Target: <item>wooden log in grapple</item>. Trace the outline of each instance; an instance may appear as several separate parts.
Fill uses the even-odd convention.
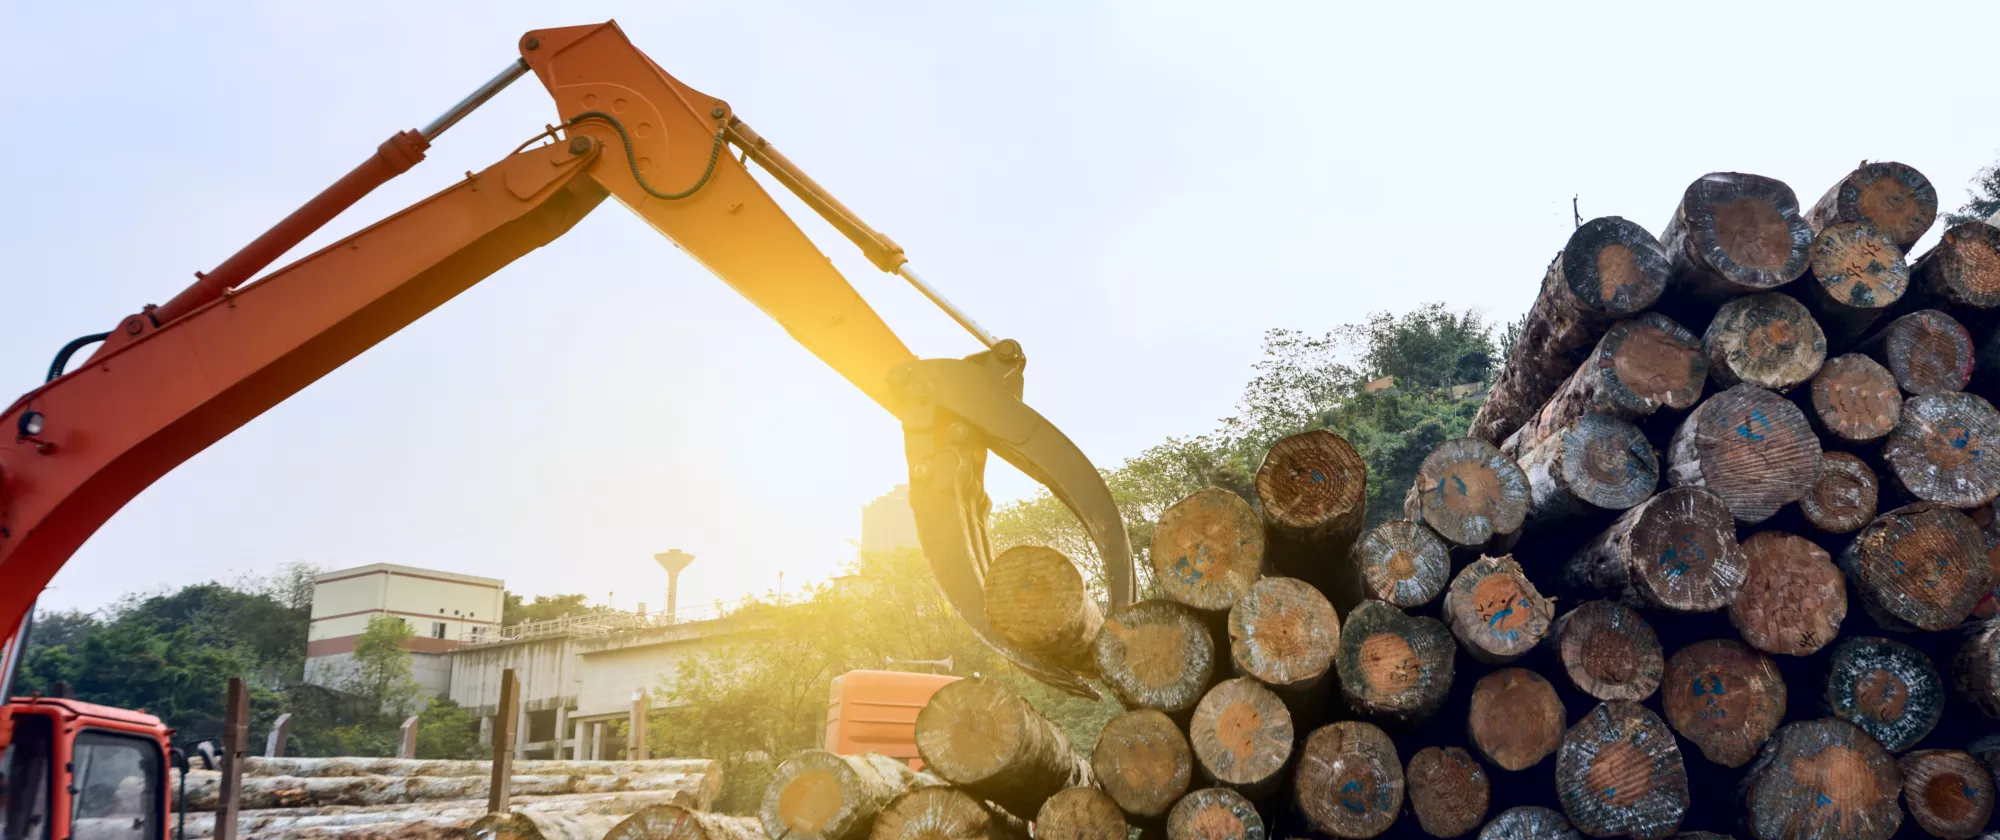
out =
[[[1523,668],[1511,667],[1494,671],[1479,680],[1472,692],[1467,722],[1469,738],[1485,759],[1504,770],[1519,771],[1533,767],[1559,748],[1564,734],[1566,722],[1565,710],[1552,685],[1538,673]]]
[[[1428,717],[1441,706],[1450,690],[1457,646],[1446,626],[1432,618],[1408,615],[1380,601],[1366,601],[1351,612],[1344,624],[1336,660],[1342,692],[1356,713],[1398,722],[1416,722]]]
[[[1972,508],[1993,501],[2000,491],[2000,412],[1982,397],[1964,392],[1914,397],[1905,403],[1900,422],[1883,443],[1882,453],[1895,487],[1908,496],[1957,508]]]
[[[1077,787],[1061,791],[1047,800],[1035,819],[1034,834],[1037,840],[1127,840],[1128,825],[1118,803],[1108,794],[1093,787]]]
[[[1815,234],[1839,223],[1865,223],[1874,227],[1906,253],[1935,222],[1938,199],[1933,184],[1912,166],[1892,161],[1866,162],[1832,186],[1806,214],[1807,223]]]
[[[1027,840],[1029,833],[1027,825],[1017,818],[957,788],[945,787],[926,787],[911,790],[899,795],[883,808],[872,828],[869,840]]]
[[[1435,837],[1450,838],[1462,836],[1478,828],[1484,819],[1490,803],[1490,783],[1485,769],[1462,748],[1430,746],[1420,750],[1410,758],[1405,771],[1406,793],[1410,808],[1423,831]]]
[[[1321,429],[1288,436],[1271,445],[1254,478],[1261,513],[1267,564],[1272,572],[1312,582],[1344,609],[1361,600],[1348,552],[1366,519],[1367,465],[1351,444],[1334,432]]]
[[[1798,283],[1797,297],[1810,312],[1830,348],[1844,348],[1861,338],[1874,323],[1902,298],[1909,285],[1909,269],[1898,245],[1866,223],[1840,223],[1819,232],[1814,241],[1808,275]]]
[[[1798,503],[1803,517],[1817,529],[1828,534],[1845,534],[1857,531],[1876,517],[1879,498],[1879,481],[1873,469],[1858,457],[1846,452],[1825,452],[1822,456],[1820,476],[1811,489]]]
[[[790,757],[777,766],[757,812],[766,836],[821,840],[861,840],[868,837],[882,809],[903,793],[919,787],[943,785],[942,781],[930,774],[913,771],[903,763],[876,753],[847,756],[821,750],[805,750]]]
[[[1970,381],[1975,362],[1973,342],[1967,329],[1947,313],[1934,309],[1924,309],[1896,318],[1857,345],[1857,351],[1870,356],[1886,367],[1903,390],[1914,396],[1948,393],[1964,389]]]
[[[1853,637],[1838,644],[1830,658],[1824,700],[1833,715],[1861,728],[1886,749],[1898,753],[1921,741],[1939,722],[1944,704],[1945,688],[1935,667],[1923,653],[1903,643],[1879,637]]]
[[[1955,509],[1931,503],[1918,503],[1884,513],[1864,528],[1843,553],[1839,564],[1854,584],[1866,611],[1887,629],[1939,631],[1955,627],[1967,617],[1993,584],[1983,538],[1973,520]]]
[[[1561,617],[1552,630],[1560,660],[1574,685],[1586,694],[1604,701],[1619,700],[1640,701],[1651,695],[1660,685],[1665,668],[1662,647],[1653,628],[1631,608],[1613,601],[1589,600]]]
[[[1114,717],[1106,724],[1092,753],[1092,772],[1101,788],[1134,823],[1157,827],[1173,804],[1186,792],[1194,774],[1194,757],[1186,737],[1172,720],[1158,710],[1140,709]]]
[[[1093,646],[1104,619],[1072,560],[1053,549],[1037,546],[1016,546],[1001,553],[988,567],[984,588],[988,619],[995,633],[1010,643],[1076,671],[1092,675],[1097,674]]]
[[[1531,417],[1570,374],[1611,321],[1649,310],[1667,284],[1669,263],[1658,241],[1640,226],[1619,217],[1601,217],[1580,225],[1549,267],[1522,334],[1472,422],[1468,435],[1492,443],[1501,442]]]
[[[1748,524],[1760,523],[1805,495],[1817,478],[1822,445],[1798,407],[1769,390],[1743,383],[1709,398],[1691,412],[1675,431],[1667,453],[1669,484],[1704,488],[1718,495],[1738,521]]]
[[[1675,487],[1624,513],[1573,557],[1565,568],[1565,582],[1574,587],[1614,594],[1628,604],[1687,614],[1721,609],[1738,595],[1745,576],[1745,566],[1728,508],[1718,495],[1697,487]]]
[[[1836,637],[1847,612],[1845,581],[1827,552],[1809,539],[1778,531],[1764,531],[1742,541],[1740,547],[1746,561],[1746,578],[1740,593],[1728,606],[1729,619],[1750,646],[1772,654],[1803,656],[1813,654]]]
[[[1903,820],[1897,801],[1903,780],[1894,758],[1864,731],[1844,721],[1832,718],[1788,724],[1777,732],[1746,775],[1745,788],[1749,827],[1756,840],[1788,838],[1838,838],[1856,840],[1888,840]]]
[[[1910,752],[1898,761],[1903,779],[1903,794],[1911,815],[1920,828],[1934,836],[1948,840],[1969,840],[1979,835],[1986,826],[1994,808],[1995,778],[1983,764],[1965,751],[1933,749]]]
[[[1071,751],[1067,735],[1011,689],[994,680],[972,677],[941,686],[918,714],[915,724],[915,743],[929,771],[1015,814],[1035,814],[1049,797],[1062,789],[1091,784],[1089,764]]]
[[[1971,221],[1948,228],[1937,246],[1916,259],[1912,267],[1913,288],[1921,303],[1973,311],[1988,310],[2000,305],[2000,229],[1983,221]]]
[[[1432,450],[1421,463],[1413,485],[1405,499],[1405,518],[1422,521],[1454,545],[1477,548],[1491,545],[1519,532],[1529,510],[1530,500],[1527,478],[1515,461],[1502,454],[1493,445],[1471,437],[1447,440]]]
[[[1161,514],[1153,535],[1150,554],[1156,584],[1173,600],[1201,611],[1226,611],[1258,578],[1264,570],[1265,536],[1256,513],[1245,499],[1221,488],[1209,487],[1181,499]]]
[[[1242,794],[1229,788],[1205,788],[1188,793],[1170,811],[1166,825],[1166,837],[1170,840],[1265,840],[1265,827],[1262,818],[1255,806]]]
[[[1104,680],[1127,708],[1151,708],[1182,716],[1193,709],[1210,682],[1216,665],[1213,638],[1201,617],[1191,607],[1169,600],[1145,600],[1115,611],[1106,621],[1095,643],[1095,659]]]
[[[1784,718],[1787,700],[1786,686],[1773,661],[1739,642],[1727,639],[1708,639],[1682,648],[1669,659],[1662,687],[1662,703],[1667,721],[1675,730],[1697,746],[1708,760],[1726,767],[1739,767],[1751,761]]]
[[[1197,707],[1189,725],[1189,739],[1202,777],[1215,785],[1230,788],[1250,796],[1260,796],[1278,787],[1291,756],[1294,738],[1293,718],[1280,698],[1255,680],[1240,677],[1222,682],[1211,688]]]
[[[1802,304],[1783,293],[1767,292],[1735,298],[1722,305],[1703,335],[1703,346],[1711,379],[1723,388],[1746,383],[1781,393],[1812,378],[1825,361],[1827,342],[1818,323]]]
[[[1671,835],[1678,827],[1690,803],[1688,779],[1682,756],[1668,726],[1649,710],[1633,701],[1614,701],[1600,704],[1566,731],[1557,759],[1556,784],[1563,810],[1578,829],[1593,836],[1628,835],[1639,838],[1662,838]]]
[[[1294,578],[1268,577],[1260,580],[1232,607],[1229,616],[1231,659],[1236,673],[1257,680],[1290,697],[1310,696],[1331,670],[1340,639],[1340,623],[1335,610],[1320,591]]]
[[[1809,390],[1809,417],[1816,429],[1840,442],[1865,443],[1878,440],[1889,433],[1900,420],[1904,397],[1892,373],[1865,354],[1850,353],[1828,360],[1814,377]]]
[[[1390,520],[1370,529],[1357,540],[1351,556],[1359,569],[1362,590],[1366,596],[1406,609],[1422,606],[1437,597],[1448,583],[1451,571],[1450,546],[1424,523],[1405,520]]]
[[[1807,268],[1813,232],[1800,214],[1798,200],[1790,187],[1774,179],[1756,175],[1717,172],[1702,176],[1688,186],[1674,215],[1659,238],[1669,258],[1673,283],[1699,299],[1715,302],[1745,294],[1771,290],[1797,279]]]
[[[1493,664],[1512,662],[1535,648],[1548,633],[1555,611],[1550,601],[1542,596],[1513,557],[1480,557],[1462,569],[1444,596],[1443,613],[1452,631],[1468,654],[1482,662]]]
[[[1294,778],[1293,794],[1297,807],[1314,830],[1340,838],[1372,838],[1384,832],[1397,820],[1403,804],[1405,781],[1394,743],[1380,728],[1362,721],[1341,721],[1315,729],[1300,748],[1300,759]]]

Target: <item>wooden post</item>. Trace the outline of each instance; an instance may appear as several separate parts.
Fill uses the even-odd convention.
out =
[[[1812,425],[1826,434],[1849,443],[1864,443],[1878,440],[1889,433],[1899,421],[1903,404],[1903,395],[1892,374],[1874,360],[1863,354],[1850,353],[1828,360],[1814,377],[1809,392]]]
[[[1408,615],[1380,601],[1366,601],[1348,616],[1341,635],[1336,662],[1343,694],[1356,712],[1400,722],[1416,722],[1428,717],[1441,706],[1450,689],[1457,646],[1446,626],[1432,618]]]
[[[1954,840],[1971,840],[1985,828],[1994,808],[1995,778],[1982,763],[1964,751],[1932,749],[1910,752],[1898,761],[1903,780],[1903,794],[1913,818],[1923,830],[1936,837]]]
[[[1557,759],[1556,782],[1563,810],[1580,831],[1596,837],[1627,835],[1642,838],[1661,838],[1675,833],[1691,801],[1687,773],[1673,734],[1659,717],[1634,701],[1614,701],[1600,704],[1566,732]]]
[[[1726,767],[1739,767],[1749,762],[1782,721],[1787,703],[1786,687],[1774,661],[1743,644],[1729,639],[1707,639],[1682,648],[1669,659],[1661,693],[1666,719],[1675,730],[1697,746],[1708,760]]]
[[[1662,648],[1653,627],[1631,608],[1610,600],[1587,601],[1560,618],[1552,630],[1559,656],[1572,682],[1584,693],[1601,700],[1641,701],[1658,689],[1665,669]]]
[[[1659,459],[1644,433],[1632,423],[1600,414],[1586,414],[1519,452],[1519,465],[1530,484],[1531,504],[1525,527],[1540,532],[1581,519],[1607,519],[1650,498],[1658,483]]]
[[[516,753],[520,701],[519,697],[520,685],[514,669],[509,668],[502,671],[492,742],[492,764],[488,800],[488,813],[502,816],[509,811],[511,791],[512,768]]]
[[[1526,319],[1527,326],[1475,416],[1468,435],[1495,444],[1505,439],[1537,412],[1572,371],[1611,322],[1650,309],[1666,286],[1670,266],[1660,243],[1641,226],[1619,217],[1600,217],[1580,225],[1547,269],[1537,298]]]
[[[416,755],[419,720],[419,716],[411,715],[399,727],[398,749],[396,757],[402,759],[416,759]]]
[[[1190,745],[1178,726],[1163,713],[1150,708],[1123,713],[1106,723],[1092,752],[1092,769],[1100,787],[1136,823],[1155,826],[1186,791],[1192,779],[1194,760]]]
[[[1424,605],[1439,595],[1450,578],[1451,560],[1448,544],[1426,525],[1406,520],[1390,520],[1370,529],[1357,540],[1352,553],[1353,562],[1359,569],[1362,593],[1367,597],[1385,601],[1396,607],[1410,609]]]
[[[1281,699],[1254,679],[1238,678],[1217,683],[1203,698],[1193,714],[1189,729],[1189,740],[1204,780],[1259,798],[1277,787],[1291,756],[1294,737],[1293,719]]]
[[[1974,349],[1970,334],[1960,322],[1940,310],[1926,308],[1895,319],[1858,345],[1857,349],[1884,365],[1902,389],[1912,395],[1942,394],[1962,390],[1970,381],[1974,363]]]
[[[1793,723],[1781,728],[1746,776],[1745,787],[1749,827],[1756,838],[1773,838],[1809,835],[1850,840],[1886,840],[1894,834],[1903,817],[1897,803],[1903,780],[1894,758],[1866,733],[1845,721],[1829,718]]]
[[[1498,815],[1481,830],[1478,840],[1577,840],[1580,836],[1561,813],[1542,806],[1525,805],[1510,808]]]
[[[1463,748],[1430,746],[1421,750],[1411,757],[1405,771],[1408,801],[1421,829],[1434,837],[1447,838],[1462,836],[1478,828],[1485,817],[1490,801],[1490,784],[1486,771]]]
[[[1360,600],[1348,551],[1367,516],[1367,467],[1351,443],[1329,430],[1318,429],[1282,438],[1268,450],[1254,478],[1264,528],[1267,565],[1273,572],[1311,582],[1344,607]]]
[[[1512,556],[1482,557],[1463,567],[1444,596],[1443,613],[1454,635],[1470,655],[1481,662],[1496,664],[1514,661],[1536,647],[1547,634],[1555,616],[1552,603],[1541,595]]]
[[[1890,239],[1901,250],[1908,251],[1936,221],[1937,197],[1934,187],[1919,171],[1905,164],[1889,161],[1866,162],[1831,187],[1807,214],[1807,220],[1815,234],[1838,223],[1868,223]]]
[[[1538,673],[1522,668],[1511,667],[1494,671],[1479,680],[1471,696],[1468,729],[1471,741],[1485,759],[1504,770],[1519,771],[1532,767],[1557,750],[1562,740],[1566,723],[1565,710],[1552,685]]]
[[[1518,532],[1528,512],[1530,500],[1527,479],[1517,463],[1499,452],[1493,445],[1474,438],[1446,440],[1425,457],[1405,501],[1405,518],[1424,521],[1440,536],[1458,546],[1481,547]]]
[[[1592,414],[1637,421],[1661,409],[1686,410],[1700,399],[1709,371],[1699,338],[1680,324],[1654,311],[1612,324],[1592,351],[1540,409],[1501,445],[1501,451],[1513,458],[1583,417]]]
[[[1813,232],[1799,213],[1799,204],[1792,188],[1775,179],[1750,174],[1717,172],[1704,175],[1689,186],[1659,240],[1670,260],[1673,283],[1699,298],[1712,301],[1778,288],[1800,277],[1807,267]]]
[[[1265,825],[1255,806],[1242,794],[1232,789],[1218,787],[1196,790],[1186,795],[1171,809],[1167,822],[1166,837],[1170,840],[1264,840]]]
[[[1340,637],[1340,620],[1322,592],[1294,578],[1269,577],[1260,580],[1230,609],[1229,628],[1232,661],[1236,673],[1256,679],[1288,696],[1303,697],[1322,684],[1332,665]]]
[[[2000,230],[1982,220],[1957,225],[1947,229],[1937,246],[1918,258],[1912,267],[1913,286],[1922,303],[1971,310],[1985,310],[2000,306]]]
[[[1265,541],[1263,527],[1248,502],[1226,489],[1209,487],[1181,499],[1160,515],[1152,540],[1150,553],[1156,584],[1173,600],[1198,610],[1225,611],[1259,578],[1264,567]]]
[[[1880,637],[1856,637],[1843,641],[1831,654],[1825,700],[1835,716],[1861,728],[1886,749],[1902,752],[1922,740],[1939,722],[1944,704],[1944,687],[1936,669],[1927,656],[1908,645]]]
[[[1721,388],[1747,383],[1781,393],[1809,380],[1821,368],[1826,356],[1826,340],[1819,325],[1801,303],[1781,293],[1769,292],[1738,297],[1725,303],[1709,324],[1703,338],[1704,353],[1709,363],[1709,377]]]
[[[264,757],[283,757],[288,743],[289,725],[292,716],[289,712],[278,716],[274,721],[268,733],[264,753]]]
[[[795,754],[778,765],[764,793],[757,814],[767,837],[789,837],[798,840],[862,840],[869,836],[884,808],[900,795],[915,788],[944,784],[933,775],[912,770],[901,762],[874,752],[846,757],[822,750],[807,750]]]
[[[921,787],[899,794],[881,810],[868,836],[872,840],[1027,840],[1029,833],[1025,823],[1005,812],[990,806],[962,790],[948,787]]]
[[[1047,800],[1035,819],[1034,836],[1039,840],[1127,840],[1128,825],[1118,803],[1107,794],[1093,787],[1078,787],[1061,791]]]
[[[1088,763],[1071,751],[1067,736],[1011,689],[996,681],[974,677],[943,685],[916,716],[915,744],[929,771],[1015,814],[1036,814],[1048,797],[1063,789],[1092,784]]]
[[[1799,407],[1768,390],[1743,383],[1703,401],[1676,429],[1668,450],[1669,484],[1704,488],[1718,495],[1738,521],[1751,525],[1765,521],[1782,507],[1803,497],[1817,478],[1822,446]]]
[[[1398,818],[1403,804],[1405,783],[1394,743],[1379,727],[1361,721],[1341,721],[1315,729],[1300,748],[1300,761],[1294,777],[1294,795],[1298,808],[1314,831],[1342,838],[1373,838],[1388,829]]]
[[[1738,595],[1745,575],[1744,560],[1734,535],[1735,525],[1723,500],[1714,493],[1695,487],[1675,487],[1626,512],[1576,554],[1565,567],[1564,580],[1573,587],[1617,594],[1628,605],[1685,613],[1704,612],[1722,608]]]
[[[1796,284],[1798,297],[1824,335],[1828,347],[1845,349],[1861,338],[1878,319],[1902,298],[1909,285],[1909,269],[1899,248],[1891,239],[1865,223],[1849,222],[1832,225],[1819,232],[1814,240],[1808,276]]]
[[[2000,493],[2000,458],[1992,457],[2000,441],[2000,412],[1983,398],[1966,392],[1914,397],[1904,404],[1901,420],[1883,444],[1882,456],[1898,489],[1915,498],[1959,508],[1971,508],[1993,501]]]
[[[632,698],[632,703],[628,718],[628,738],[626,760],[644,760],[648,759],[647,718],[649,699],[644,691],[635,691]]]
[[[2000,619],[1988,619],[1972,626],[1953,658],[1954,685],[1960,694],[1988,717],[2000,720]]]
[[[1847,452],[1823,452],[1820,477],[1799,503],[1801,513],[1815,528],[1829,534],[1851,533],[1860,529],[1876,516],[1879,497],[1879,484],[1875,472],[1859,458]]]
[[[1214,640],[1202,619],[1189,607],[1173,601],[1148,599],[1115,611],[1105,623],[1095,645],[1096,662],[1105,682],[1128,708],[1153,708],[1181,716],[1194,709],[1215,670]]]
[[[997,635],[1018,647],[1074,670],[1092,675],[1096,673],[1093,645],[1104,619],[1074,562],[1057,550],[1038,546],[1016,546],[1001,553],[988,568],[984,588],[988,620]]]
[[[237,822],[241,804],[242,780],[249,736],[250,715],[247,689],[241,677],[232,676],[227,681],[225,715],[221,744],[221,772],[219,800],[217,804],[213,837],[217,840],[236,840],[238,829]]]
[[[1984,540],[1976,524],[1962,512],[1940,505],[1920,502],[1882,514],[1861,531],[1840,558],[1840,566],[1854,582],[1865,609],[1887,630],[1948,630],[1965,620],[1993,583]]]
[[[1836,638],[1847,611],[1845,580],[1827,552],[1804,537],[1777,531],[1765,531],[1753,535],[1740,544],[1746,567],[1745,585],[1728,607],[1728,617],[1747,643],[1758,649],[1776,655],[1808,656]]]

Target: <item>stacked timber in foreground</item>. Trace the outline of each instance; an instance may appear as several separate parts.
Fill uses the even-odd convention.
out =
[[[916,724],[927,773],[872,759],[810,753],[787,761],[768,791],[761,820],[767,836],[820,840],[1052,837],[1120,840],[1130,826],[1172,840],[1253,840],[1305,836],[1886,838],[1898,833],[1967,839],[1991,830],[2000,727],[2000,514],[2000,244],[2000,231],[1979,223],[1955,226],[1929,251],[1908,253],[1934,222],[1937,196],[1922,175],[1901,163],[1866,163],[1803,208],[1789,186],[1767,177],[1717,172],[1694,181],[1657,234],[1618,216],[1581,223],[1548,268],[1521,336],[1466,436],[1430,452],[1394,518],[1367,528],[1365,465],[1350,444],[1323,429],[1281,439],[1266,456],[1250,499],[1211,487],[1164,511],[1151,542],[1154,599],[1102,613],[1065,557],[1045,549],[1010,551],[995,566],[1018,605],[988,617],[1019,645],[1094,672],[1128,711],[1110,721],[1087,756],[998,681],[974,679],[941,690]]]

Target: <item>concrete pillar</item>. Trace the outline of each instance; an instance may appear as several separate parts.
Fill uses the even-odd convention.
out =
[[[480,747],[488,747],[492,746],[494,727],[494,715],[482,716],[480,722],[477,742]]]
[[[601,760],[605,759],[604,750],[604,738],[607,724],[603,721],[591,722],[591,742],[589,748],[589,760]]]
[[[555,722],[552,735],[554,743],[552,758],[559,760],[572,756],[566,755],[568,724],[568,710],[559,697],[555,717]]]
[[[529,712],[524,702],[518,710],[516,726],[517,735],[514,744],[514,757],[518,760],[525,760],[526,752],[530,731],[530,725]]]
[[[586,756],[586,724],[579,720],[572,723],[571,739],[569,743],[571,751],[568,757],[573,760],[584,760]]]

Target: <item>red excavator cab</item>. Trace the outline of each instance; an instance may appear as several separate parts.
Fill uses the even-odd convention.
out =
[[[914,769],[922,769],[923,764],[915,744],[915,723],[918,714],[940,688],[961,677],[888,671],[855,670],[834,678],[831,683],[824,749],[837,754],[850,755],[874,752],[907,762]]]
[[[153,715],[61,698],[18,698],[0,708],[0,728],[12,730],[0,755],[0,823],[7,837],[156,840],[166,837],[169,811],[167,780],[169,730]]]

